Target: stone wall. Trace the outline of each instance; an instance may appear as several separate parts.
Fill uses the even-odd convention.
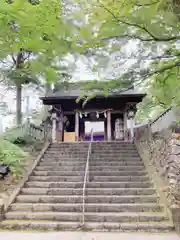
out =
[[[172,132],[171,130],[165,130],[154,134],[150,132],[150,128],[148,131],[148,125],[144,132],[139,133],[142,135],[138,135],[138,139],[136,136],[136,144],[137,146],[142,159],[146,160],[151,164],[156,167],[156,171],[158,172],[160,177],[166,182],[167,182],[168,178],[169,155],[171,151],[170,143]]]
[[[174,133],[173,132],[171,142],[170,140],[171,152],[169,158],[169,165],[168,174],[170,190],[170,195],[172,198],[172,203],[180,206],[180,134],[178,133]]]
[[[2,200],[0,198],[0,221],[4,219],[4,204]]]
[[[152,133],[150,125],[146,125],[136,130],[135,134],[136,138],[135,143],[138,149],[140,155],[146,166],[149,170],[150,175],[154,181],[157,189],[158,189],[160,194],[163,192],[164,196],[167,206],[171,211],[174,222],[178,231],[180,231],[180,133],[179,135],[180,130],[178,126],[172,124],[168,129],[154,133]]]

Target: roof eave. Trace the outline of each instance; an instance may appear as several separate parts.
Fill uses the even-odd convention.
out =
[[[96,98],[108,98],[123,97],[139,97],[143,98],[148,94],[137,93],[139,94],[118,94],[105,96],[103,95],[96,96]],[[43,97],[40,97],[40,100],[45,100],[50,99],[48,100],[53,99],[51,100],[56,99],[76,99],[80,97],[78,96],[47,96]]]

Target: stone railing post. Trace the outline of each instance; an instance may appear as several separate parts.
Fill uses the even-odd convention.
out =
[[[56,113],[52,113],[52,118],[51,116],[52,120],[52,141],[53,143],[56,142],[56,121],[57,117],[56,119]]]

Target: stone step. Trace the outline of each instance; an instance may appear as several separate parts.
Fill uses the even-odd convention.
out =
[[[90,157],[90,161],[91,165],[95,165],[99,164],[101,167],[101,165],[112,164],[110,165],[125,163],[128,165],[130,163],[131,165],[132,161],[134,163],[142,163],[141,159],[102,159],[91,159]],[[87,160],[88,159],[73,159],[69,158],[65,159],[51,158],[47,159],[42,159],[41,162],[48,163],[57,163],[63,165],[67,166],[72,164],[77,165],[86,164]]]
[[[116,187],[123,188],[146,188],[151,187],[153,186],[152,182],[148,181],[144,182],[105,182],[90,182],[85,185],[89,188],[118,188]],[[36,188],[80,188],[83,186],[83,182],[27,182],[25,185],[25,187]]]
[[[114,176],[112,177],[119,176],[143,176],[147,174],[147,172],[143,171],[104,171],[90,171],[89,175],[92,177],[97,176]],[[68,172],[62,171],[56,171],[53,170],[49,171],[33,171],[32,175],[35,176],[66,176],[64,177],[73,176],[84,176],[85,172],[86,171],[66,171]]]
[[[139,158],[141,157],[124,157],[120,155],[116,157],[114,156],[110,156],[106,155],[106,157],[100,157],[98,156],[94,157],[90,156],[90,160],[93,162],[99,161],[102,162],[117,161],[115,162],[121,161],[125,161],[129,162],[136,161],[143,161]],[[54,156],[50,155],[49,157],[44,157],[43,156],[42,161],[49,161],[53,162],[58,161],[65,161],[63,162],[71,161],[82,162],[86,162],[87,158],[87,156],[86,156],[83,158],[79,157],[75,157],[67,156],[66,157]]]
[[[90,195],[92,196],[85,196],[85,203],[120,203],[147,203],[157,203],[159,202],[159,198],[155,195],[142,195],[136,196],[138,195],[121,196],[117,195],[111,196]],[[16,202],[27,203],[82,203],[82,195],[71,195],[57,196],[37,195],[21,195],[21,194],[17,196],[16,201]]]
[[[106,159],[104,160],[113,159],[119,159],[117,160],[123,159],[127,160],[132,159],[137,160],[141,159],[139,155],[129,154],[122,154],[120,153],[116,155],[114,154],[110,154],[100,155],[94,154],[90,155],[90,159],[91,159],[95,160],[96,158],[99,159]]]
[[[105,166],[122,166],[124,164],[126,166],[132,166],[132,161],[125,161],[127,160],[123,161],[121,160],[115,161],[117,160],[102,161],[96,160],[98,161],[92,161],[91,158],[89,162],[90,166],[102,166],[100,167]],[[143,161],[137,160],[136,162],[136,159],[133,163],[138,165],[140,166],[144,166],[142,162]]]
[[[135,148],[135,144],[133,142],[121,141],[110,141],[112,142],[106,141],[93,141],[92,144],[95,148],[96,145],[97,147],[100,146],[102,147],[105,146],[134,146]],[[68,142],[54,143],[49,146],[52,147],[60,147],[58,146],[63,147],[81,147],[83,146],[88,147],[90,142],[88,141],[82,141],[84,142],[80,141],[82,142]]]
[[[102,146],[104,147],[100,146],[93,146],[92,144],[92,150],[97,151],[103,151],[101,152],[109,150],[112,151],[112,150],[119,151],[124,151],[128,150],[133,151],[137,151],[137,148],[133,146],[113,146],[115,147],[111,146]]]
[[[88,147],[89,146],[89,142],[87,140],[86,142],[84,141],[82,142],[61,142],[53,143],[49,146],[52,147],[74,147],[72,148],[77,147]]]
[[[127,146],[129,145],[122,146],[124,145],[120,146],[122,145],[112,146],[95,146],[93,143],[92,145],[92,149],[95,150],[102,150],[102,151],[107,149],[109,150],[113,149],[114,150],[125,150],[123,149],[137,150],[135,146]],[[49,150],[53,150],[56,151],[61,150],[61,151],[65,150],[64,151],[68,150],[72,151],[70,150],[78,150],[83,151],[84,149],[84,151],[88,150],[89,146],[85,147],[86,148],[82,147],[67,147],[69,146],[62,147],[64,146],[60,147],[55,147],[51,146],[50,148],[49,146]]]
[[[135,166],[144,167],[144,165],[142,161],[125,161],[109,162],[105,164],[99,163],[101,164],[99,164],[95,162],[93,164],[90,160],[90,167],[95,167],[93,168],[100,167],[116,167],[127,166],[131,167]],[[55,167],[55,168],[60,166],[65,167],[77,167],[82,166],[82,164],[86,165],[86,161],[84,161],[84,163],[75,162],[71,161],[72,162],[66,161],[67,162],[57,161],[53,161],[53,159],[51,163],[51,161],[40,161],[38,165],[39,166],[48,166]]]
[[[136,148],[122,147],[116,147],[112,148],[108,147],[100,148],[92,146],[92,152],[98,152],[102,153],[107,152],[105,153],[112,152],[110,153],[117,152],[126,152],[130,151],[134,152],[138,152]],[[70,148],[49,148],[46,152],[50,151],[51,152],[61,152],[62,154],[67,153],[75,152],[76,153],[80,152],[83,153],[87,153],[89,149],[88,148],[86,149]]]
[[[98,144],[100,145],[94,145],[96,144],[92,143],[92,148],[95,149],[99,150],[100,148],[100,150],[107,149],[136,149],[135,145],[120,145],[122,144],[114,145],[108,145],[102,144],[104,145]]]
[[[155,189],[153,188],[109,188],[87,188],[86,191],[86,195],[130,195],[151,195],[156,193]],[[83,190],[81,187],[80,189],[76,188],[22,188],[21,190],[21,194],[23,194],[28,195],[26,194],[33,195],[68,195],[81,195],[83,194]]]
[[[111,143],[113,142],[104,141],[96,142],[98,141],[93,141],[92,144],[93,147],[102,147],[100,148],[109,147],[135,147],[135,144],[134,143],[126,142],[115,142]],[[84,142],[74,143],[70,143],[64,142],[59,144],[59,145],[54,143],[51,145],[50,146],[51,148],[55,147],[60,148],[88,148],[90,143],[89,141],[86,142],[82,141]]]
[[[92,222],[86,222],[84,228],[84,229],[88,230],[101,231],[108,231],[131,232],[147,232],[153,233],[161,232],[159,233],[166,232],[170,232],[174,230],[174,228],[173,224],[169,221],[164,221],[160,222],[125,222],[121,223],[117,222],[110,223],[112,222],[106,222],[102,223],[98,222],[90,223]]]
[[[105,148],[100,148],[92,146],[92,153],[95,152],[101,152],[103,153],[108,152],[106,153],[110,152],[114,153],[112,152],[124,152],[131,151],[129,152],[133,151],[131,152],[137,152],[137,149],[136,148],[124,147],[125,148],[121,147],[113,147],[115,148],[111,147],[113,148],[108,147],[110,148],[106,147],[108,148],[103,147]]]
[[[105,231],[134,232],[147,232],[154,233],[161,232],[159,233],[165,232],[169,232],[174,231],[174,227],[172,223],[168,221],[158,222],[137,222],[139,223],[133,222],[129,223],[121,222],[123,223],[115,222],[111,223],[93,222],[95,223],[90,222],[86,222],[84,226],[80,224],[82,223],[76,222],[70,222],[48,221],[24,221],[20,220],[16,221],[6,220],[2,222],[0,222],[0,229],[5,230],[28,230],[49,231],[60,231],[67,230],[72,231],[70,230],[85,231]]]
[[[89,169],[89,171],[109,171],[107,170],[116,171],[146,171],[146,168],[142,165],[138,166],[128,165],[124,166],[120,165],[121,166],[115,165],[117,166],[111,166],[111,168],[108,168],[110,167],[105,165],[100,166],[96,165],[98,166],[91,166],[90,164]]]
[[[107,153],[118,153],[122,152],[123,153],[131,152],[138,153],[137,149],[129,148],[102,148],[104,149],[100,148],[96,148],[92,147],[91,149],[91,153],[98,153],[102,154]],[[87,153],[89,149],[88,148],[86,149],[82,149],[66,148],[54,149],[50,148],[44,153],[51,152],[56,154],[57,153],[65,154],[78,153],[87,154]]]
[[[92,178],[93,175],[94,177],[97,176],[111,176],[115,177],[116,176],[142,176],[147,175],[147,172],[145,171],[129,171],[126,170],[122,171],[104,171],[106,172],[102,171],[90,171],[89,174]]]
[[[29,181],[37,181],[54,182],[83,182],[84,180],[84,176],[71,176],[67,177],[57,176],[30,176],[29,179]],[[106,176],[106,177],[101,176],[97,176],[92,178],[92,182],[105,182],[109,181],[116,182],[126,182],[130,181],[134,182],[141,181],[147,181],[149,180],[148,176],[121,176],[117,177],[109,176],[111,177]],[[91,182],[91,179],[90,180]]]
[[[61,181],[68,182],[80,182],[84,181],[84,176],[30,176],[29,179],[31,181],[47,181],[49,182],[54,181],[63,182]]]
[[[85,204],[85,212],[159,212],[164,210],[164,206],[163,205],[153,204],[99,204],[95,203],[93,204]],[[41,203],[37,204],[27,203],[15,203],[10,206],[9,212],[10,211],[18,211],[37,212],[49,211],[54,212],[82,212],[83,208],[82,207],[82,203],[78,204],[66,203],[58,203],[54,204],[50,203]]]
[[[68,160],[56,160],[52,159],[52,161],[48,160],[49,161],[41,160],[38,165],[39,166],[52,166],[56,165],[57,166],[61,166],[65,167],[69,166],[73,167],[71,166],[84,166],[86,165],[86,161],[88,160],[81,161],[71,159],[73,160],[70,160],[66,159]]]
[[[137,150],[135,149],[127,149],[129,150],[124,149],[118,150],[120,149],[107,149],[109,150],[105,149],[103,150],[95,149],[97,150],[93,149],[92,149],[91,153],[92,155],[94,154],[99,155],[104,154],[102,155],[107,154],[118,154],[133,153],[137,154]],[[50,149],[44,154],[51,154],[68,155],[79,154],[83,154],[87,155],[87,152],[89,151],[79,150],[67,150],[69,149],[63,150],[62,149],[58,150],[59,149],[55,150]]]
[[[134,143],[127,141],[110,141],[112,142],[106,141],[93,141],[92,144],[94,146],[102,146],[100,147],[107,146],[135,146]],[[51,144],[51,147],[65,147],[63,146],[68,147],[76,147],[89,146],[90,141],[85,141],[81,142],[65,142],[57,143],[59,142]]]
[[[83,166],[65,166],[64,167],[60,166],[54,166],[56,167],[50,166],[37,166],[35,169],[35,170],[40,171],[49,171],[53,170],[72,171],[84,171],[85,169],[85,167]],[[118,167],[116,166],[112,166],[111,169],[113,171],[141,171],[145,170],[145,167],[143,166],[122,166]],[[105,166],[97,167],[91,167],[91,165],[89,171],[105,171],[109,170],[109,167]]]
[[[142,212],[144,213],[138,212],[134,212],[110,213],[104,212],[106,213],[85,213],[85,221],[96,222],[148,222],[155,221],[159,222],[162,221],[167,220],[167,217],[163,214],[165,213],[156,213]],[[73,212],[62,212],[64,213],[58,212],[44,212],[46,211],[40,212],[21,212],[17,211],[19,212],[7,212],[5,215],[6,219],[14,219],[19,220],[17,219],[28,220],[45,220],[66,221],[73,221],[80,222],[82,219],[82,214],[81,212],[77,213]]]
[[[108,145],[110,146],[121,145],[119,146],[124,145],[135,146],[133,142],[121,140],[117,140],[119,141],[94,141],[92,144],[96,146],[97,146],[101,145],[99,146]]]
[[[97,155],[97,153],[91,154],[91,158],[96,157],[96,156],[100,158],[107,157],[113,157],[115,158],[120,156],[125,157],[139,157],[138,153],[136,152],[132,153],[130,152],[126,152],[122,153],[124,152],[110,153],[100,153],[100,151]],[[64,154],[56,153],[52,153],[46,152],[44,155],[44,157],[53,157],[57,156],[61,158],[64,157],[87,157],[87,153],[80,153],[80,152],[76,154],[74,153],[75,154],[70,153]]]
[[[49,171],[35,171],[37,170],[33,171],[32,175],[35,176],[62,176],[66,177],[73,176],[84,176],[85,172],[86,171],[57,171],[53,170]]]
[[[91,182],[92,181],[99,182],[103,181],[101,182],[108,181],[121,182],[122,180],[123,179],[127,181],[128,181],[133,177],[140,177],[138,178],[149,177],[145,175],[140,176],[142,175],[138,176],[139,175],[135,176],[91,176],[91,174],[89,178]]]
[[[85,171],[85,166],[84,164],[80,166],[50,166],[52,165],[44,166],[39,165],[34,169],[37,171],[51,171],[55,170],[60,171],[60,170],[65,172],[74,171]]]

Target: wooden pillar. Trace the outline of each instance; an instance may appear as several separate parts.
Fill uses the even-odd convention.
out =
[[[79,141],[79,113],[77,110],[75,113],[75,141]]]
[[[62,110],[61,108],[60,117],[60,127],[59,125],[60,131],[60,141],[63,142],[64,138],[64,120],[63,122],[64,115]]]
[[[111,127],[111,112],[109,109],[107,112],[107,140],[110,141],[111,141],[111,132],[112,134]]]
[[[56,142],[56,113],[52,113],[52,141],[53,143]]]
[[[127,118],[128,120],[127,115],[127,109],[125,109],[124,112],[124,140],[127,141],[128,139],[128,135],[127,122]]]
[[[104,141],[108,140],[107,139],[107,122],[105,120],[104,125]]]

